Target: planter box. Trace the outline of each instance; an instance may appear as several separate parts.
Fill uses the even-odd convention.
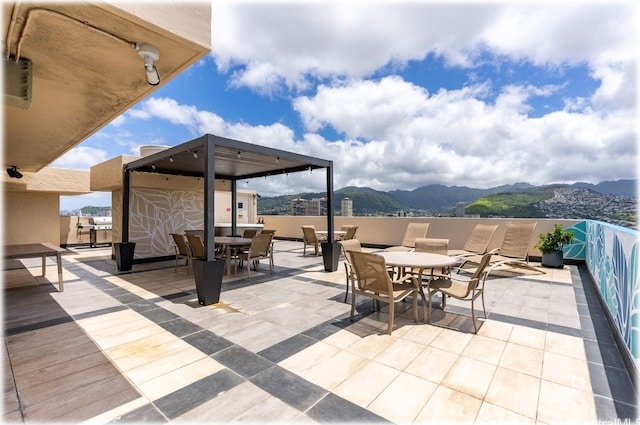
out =
[[[341,248],[340,244],[335,242],[322,242],[321,245],[323,259],[325,271],[332,272],[337,270],[340,256]]]
[[[131,271],[132,267],[135,248],[136,243],[127,242],[122,243],[114,243],[114,249],[117,268],[118,271]]]
[[[193,265],[198,301],[202,305],[209,305],[219,302],[224,271],[225,261],[221,260],[206,261],[198,259],[193,259]]]
[[[542,253],[542,258],[541,262],[542,266],[552,268],[563,268],[563,251],[552,251],[550,252]]]

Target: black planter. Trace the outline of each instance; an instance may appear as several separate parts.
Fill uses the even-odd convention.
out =
[[[563,251],[551,251],[549,252],[543,252],[541,262],[542,266],[552,268],[563,268]]]
[[[325,271],[332,272],[337,270],[339,261],[341,247],[339,243],[333,242],[322,242],[321,245],[323,259]]]
[[[204,261],[206,260],[193,259],[193,265],[198,301],[202,305],[209,305],[219,302],[224,271],[225,260]]]
[[[131,242],[125,242],[121,243],[114,243],[114,249],[117,268],[118,271],[131,271],[133,263],[134,252],[136,244]]]

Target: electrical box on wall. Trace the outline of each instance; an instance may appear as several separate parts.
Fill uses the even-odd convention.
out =
[[[25,110],[29,107],[32,99],[32,61],[26,58],[21,58],[17,63],[11,58],[4,61],[4,97],[6,106],[13,106]]]

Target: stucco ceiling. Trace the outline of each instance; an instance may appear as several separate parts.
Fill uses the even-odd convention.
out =
[[[4,115],[4,166],[16,166],[22,171],[38,171],[100,129],[157,88],[146,83],[142,60],[131,43],[150,44],[160,49],[160,59],[155,63],[163,84],[210,51],[210,6],[200,6],[187,4],[170,6],[181,12],[172,14],[169,5],[153,11],[154,17],[165,13],[152,23],[142,17],[137,9],[129,13],[119,7],[107,4],[70,3],[52,4],[22,2],[3,4],[3,31],[5,57],[14,62],[19,48],[20,58],[30,58],[33,68],[32,101],[26,110],[8,104],[5,96]],[[190,40],[177,34],[173,27],[170,32],[161,22],[176,22],[183,26],[206,26],[208,43]],[[185,7],[199,9],[185,13]],[[184,22],[179,22],[178,15],[182,16]]]

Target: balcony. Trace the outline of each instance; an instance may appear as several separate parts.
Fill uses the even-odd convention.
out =
[[[503,271],[489,278],[486,297],[488,317],[473,335],[468,303],[448,302],[445,312],[435,309],[431,324],[413,323],[410,302],[400,304],[392,336],[386,335],[386,309],[373,313],[370,300],[359,299],[355,321],[349,319],[350,304],[344,303],[345,275],[341,265],[337,272],[325,273],[321,257],[302,256],[302,242],[284,239],[276,240],[274,274],[263,264],[256,273],[225,277],[220,304],[199,306],[192,277],[181,267],[174,273],[173,261],[135,264],[133,273],[117,274],[110,249],[79,249],[64,258],[65,292],[57,292],[57,285],[40,276],[40,259],[5,264],[5,375],[4,420],[8,422],[206,422],[217,421],[330,422],[454,423],[536,422],[547,423],[591,423],[636,417],[637,399],[632,377],[635,364],[624,338],[635,341],[622,313],[633,309],[632,303],[635,285],[625,292],[617,288],[622,265],[629,280],[637,268],[636,233],[594,222],[586,222],[584,261],[540,274]],[[56,276],[54,263],[46,276]],[[287,235],[285,226],[277,234]]]

